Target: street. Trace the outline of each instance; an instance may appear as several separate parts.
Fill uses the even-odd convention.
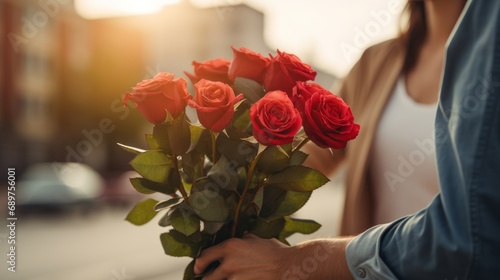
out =
[[[183,271],[190,258],[174,258],[164,254],[159,237],[166,229],[157,225],[159,214],[151,223],[138,227],[123,220],[129,209],[103,206],[89,214],[45,215],[31,215],[19,217],[16,224],[16,273],[8,271],[7,255],[8,251],[8,226],[2,226],[0,232],[0,244],[2,264],[0,272],[0,279],[11,280],[140,280],[182,279]],[[297,213],[296,217],[301,218],[313,219],[324,225],[317,233],[308,236],[298,235],[293,236],[288,240],[293,244],[314,237],[335,236],[342,208],[343,190],[330,184],[315,191],[306,206]],[[3,219],[6,225],[8,220]]]

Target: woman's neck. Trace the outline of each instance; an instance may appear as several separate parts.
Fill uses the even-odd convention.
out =
[[[429,1],[424,1],[426,16],[426,22],[428,30],[426,41],[426,44],[436,45],[444,45],[446,42],[458,19],[464,7],[466,0],[431,0]]]

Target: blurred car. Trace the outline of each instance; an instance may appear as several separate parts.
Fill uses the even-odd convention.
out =
[[[58,163],[54,162],[37,164],[29,167],[20,179],[17,190],[17,203],[21,210],[41,209],[42,210],[58,210],[74,206],[83,206],[87,211],[93,205],[103,192],[105,184],[101,176],[89,166],[79,163]]]

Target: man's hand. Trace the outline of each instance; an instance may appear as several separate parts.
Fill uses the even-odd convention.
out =
[[[199,274],[203,272],[210,263],[218,260],[222,263],[211,273],[202,279],[206,280],[227,279],[236,279],[240,280],[249,279],[280,279],[280,270],[287,255],[291,248],[274,239],[262,239],[248,233],[243,239],[232,238],[216,246],[203,250],[200,256],[197,258],[194,270],[195,274]]]
[[[289,247],[274,239],[262,239],[250,234],[241,239],[230,239],[216,246],[204,250],[196,261],[194,272],[198,274],[202,273],[210,263],[217,261],[221,263],[215,270],[202,279],[207,280],[221,280],[225,279],[234,280],[257,279],[261,280],[270,279],[352,279],[345,258],[345,247],[352,238],[326,239],[309,241],[295,246]]]

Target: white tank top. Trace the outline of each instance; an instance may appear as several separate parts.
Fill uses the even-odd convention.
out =
[[[439,191],[435,154],[434,122],[437,108],[437,104],[424,104],[415,102],[407,93],[404,78],[400,77],[380,119],[374,138],[369,165],[369,174],[373,189],[375,208],[374,216],[376,224],[387,223],[406,215],[414,213],[427,206]]]

